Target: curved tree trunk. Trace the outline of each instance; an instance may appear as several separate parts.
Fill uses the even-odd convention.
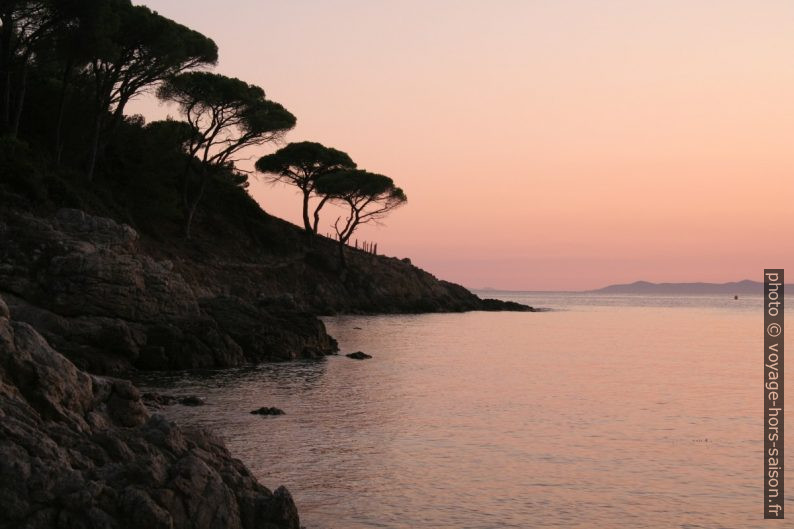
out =
[[[320,211],[328,200],[328,196],[323,197],[318,205],[315,209],[313,214],[314,220],[312,228],[313,233],[316,235],[318,232],[319,221],[320,215]]]

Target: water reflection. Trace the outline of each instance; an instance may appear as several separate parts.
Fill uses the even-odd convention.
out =
[[[325,359],[315,359],[290,362],[265,364],[227,369],[204,369],[180,371],[142,372],[135,375],[134,380],[138,385],[155,388],[174,388],[173,394],[184,395],[191,386],[205,391],[220,389],[229,391],[244,386],[262,378],[266,378],[275,384],[291,391],[308,391],[317,386],[327,367]]]
[[[374,357],[360,362],[339,356],[313,362],[297,362],[215,372],[152,375],[141,382],[148,387],[175,394],[197,394],[207,399],[207,406],[192,408],[176,406],[164,410],[169,416],[213,428],[266,486],[287,485],[295,496],[307,529],[403,528],[600,527],[765,527],[759,516],[761,439],[759,431],[758,385],[761,312],[741,304],[689,300],[668,308],[669,300],[604,305],[604,300],[586,303],[563,297],[547,303],[568,310],[543,313],[483,313],[327,318],[326,323],[345,353],[361,349]],[[285,416],[263,417],[248,413],[259,406],[276,406],[286,411]]]

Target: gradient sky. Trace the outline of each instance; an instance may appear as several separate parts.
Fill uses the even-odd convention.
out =
[[[789,0],[742,1],[730,0],[481,0],[276,0],[145,0],[146,5],[213,38],[221,48],[218,72],[258,84],[299,118],[287,141],[312,140],[347,151],[363,168],[391,176],[406,192],[410,202],[380,226],[365,227],[357,237],[377,241],[383,254],[405,257],[443,278],[469,286],[514,289],[582,289],[641,279],[656,281],[725,281],[761,278],[763,267],[794,267],[794,3]],[[292,189],[253,182],[252,193],[266,211],[298,223],[300,200]],[[152,119],[178,112],[143,99],[132,107]]]

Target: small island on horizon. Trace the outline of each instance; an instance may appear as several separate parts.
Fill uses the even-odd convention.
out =
[[[746,279],[738,281],[721,283],[703,282],[653,282],[641,280],[630,283],[614,284],[595,289],[565,291],[572,293],[601,294],[679,295],[763,295],[763,282]],[[561,292],[554,290],[539,290],[505,289],[490,287],[470,288],[475,292]],[[794,284],[786,284],[784,288],[794,288]]]
[[[741,281],[721,283],[698,282],[664,283],[655,283],[641,280],[632,283],[611,285],[598,289],[586,291],[592,293],[619,294],[677,295],[715,295],[719,294],[734,295],[755,295],[762,296],[764,283],[747,279]]]

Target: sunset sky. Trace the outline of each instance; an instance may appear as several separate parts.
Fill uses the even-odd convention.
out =
[[[383,254],[406,257],[440,277],[472,287],[515,289],[582,289],[641,279],[656,281],[729,281],[749,278],[761,280],[763,267],[794,267],[794,3],[789,0],[740,1],[728,0],[481,0],[314,0],[147,0],[142,3],[215,39],[221,51],[218,72],[257,84],[296,115],[299,123],[286,140],[312,140],[346,151],[362,168],[391,176],[406,192],[410,202],[380,226],[366,227],[357,238],[377,241]],[[293,189],[253,182],[252,194],[268,212],[298,222],[301,202]],[[152,119],[179,113],[150,99],[138,101],[132,109]]]

